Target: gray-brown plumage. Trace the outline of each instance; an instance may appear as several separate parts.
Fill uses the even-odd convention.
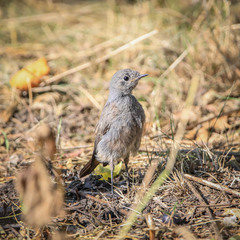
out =
[[[128,175],[128,163],[130,154],[135,155],[139,149],[145,120],[145,115],[142,106],[132,94],[132,90],[137,86],[139,80],[143,77],[147,76],[147,74],[140,74],[139,72],[129,69],[123,69],[114,74],[110,83],[109,92],[109,96],[101,114],[99,121],[96,128],[96,135],[93,154],[91,159],[83,168],[78,176],[83,177],[91,173],[99,163],[103,163],[105,165],[110,164],[111,174],[111,188],[113,193],[113,175],[114,165],[123,157]]]

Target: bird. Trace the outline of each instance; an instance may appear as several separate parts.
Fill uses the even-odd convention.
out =
[[[80,171],[79,178],[81,178],[89,174],[101,163],[105,166],[109,164],[111,173],[111,191],[113,195],[113,175],[114,167],[120,159],[124,160],[129,186],[129,181],[128,166],[130,154],[135,156],[140,146],[145,120],[145,114],[141,105],[138,101],[132,94],[133,89],[136,87],[140,79],[147,76],[149,74],[141,74],[137,71],[129,69],[123,69],[118,71],[114,74],[110,83],[108,99],[103,109],[95,130],[96,137],[95,138],[94,147],[91,159],[86,164]]]

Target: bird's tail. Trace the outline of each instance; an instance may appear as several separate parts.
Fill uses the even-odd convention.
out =
[[[92,157],[81,170],[79,174],[79,178],[81,178],[89,174],[98,166],[99,162],[96,160],[95,155],[94,153],[92,156]]]

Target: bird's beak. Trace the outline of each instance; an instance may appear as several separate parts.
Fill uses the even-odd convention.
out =
[[[137,78],[133,79],[132,82],[135,81],[139,80],[144,77],[148,76],[148,74],[140,74]]]

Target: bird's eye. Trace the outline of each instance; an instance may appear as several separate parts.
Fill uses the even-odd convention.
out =
[[[124,80],[127,81],[129,80],[129,77],[128,76],[124,76]]]

